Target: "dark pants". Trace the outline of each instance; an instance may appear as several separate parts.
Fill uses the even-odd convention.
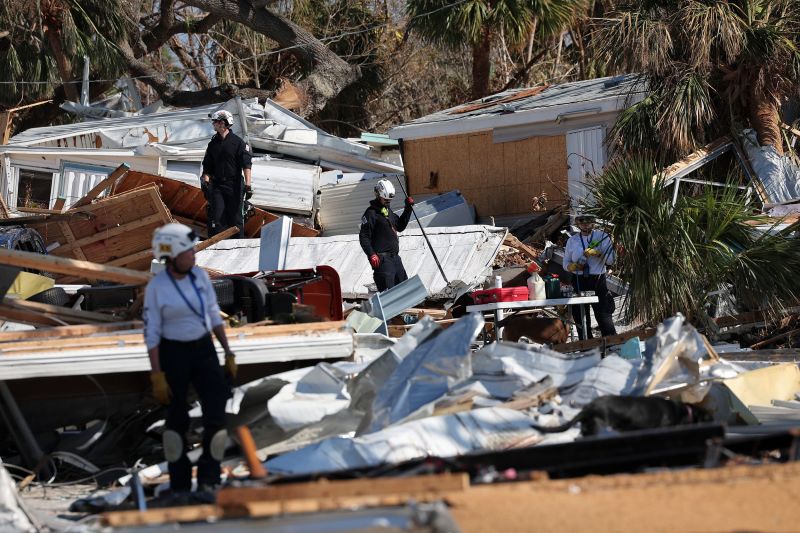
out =
[[[198,484],[216,485],[220,483],[220,462],[212,458],[210,452],[210,442],[215,433],[225,427],[225,407],[230,391],[221,368],[210,333],[197,341],[183,342],[162,339],[159,345],[160,364],[172,393],[172,400],[168,407],[165,428],[175,431],[183,438],[184,450],[178,461],[168,464],[171,488],[174,492],[191,490],[191,463],[186,454],[188,447],[187,433],[190,425],[187,400],[189,385],[192,384],[200,399],[203,416],[203,452],[198,461]]]
[[[380,253],[379,256],[381,261],[378,268],[374,269],[373,276],[379,292],[382,292],[408,279],[408,278],[399,254],[389,253]]]
[[[209,220],[209,237],[235,226],[239,228],[238,238],[244,238],[244,208],[243,179],[239,177],[226,179],[217,181],[212,179]]]
[[[615,309],[615,304],[612,296],[607,289],[605,275],[574,275],[573,282],[576,292],[594,291],[599,301],[591,305],[602,336],[612,335],[616,334],[612,316]],[[589,304],[580,306],[572,306],[572,312],[577,328],[580,341],[592,337],[591,328],[591,318],[589,312]],[[585,325],[582,320],[585,320]]]

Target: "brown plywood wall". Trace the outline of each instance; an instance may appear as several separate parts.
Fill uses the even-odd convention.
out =
[[[548,200],[546,204],[547,208],[566,203],[567,179],[566,136],[534,137],[518,141],[494,144],[492,132],[489,131],[444,137],[404,141],[404,164],[410,194],[441,193],[459,189],[467,200],[475,205],[479,216],[530,214],[532,198],[546,192]]]

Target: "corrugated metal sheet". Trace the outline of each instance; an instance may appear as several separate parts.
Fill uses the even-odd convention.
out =
[[[375,198],[374,187],[380,177],[386,177],[394,183],[397,193],[391,204],[392,210],[403,209],[404,199],[400,183],[405,189],[406,183],[404,175],[369,175],[368,179],[361,180],[354,183],[350,182],[347,173],[343,178],[344,183],[320,187],[319,222],[324,236],[344,235],[358,233],[361,219],[371,200]]]
[[[492,273],[490,268],[508,229],[488,226],[473,225],[447,228],[431,228],[425,231],[451,284],[448,290],[420,230],[408,230],[400,235],[400,253],[408,275],[419,275],[423,283],[433,297],[449,298],[455,294],[452,287],[461,288],[481,283]],[[357,234],[327,237],[303,238],[292,238],[289,244],[286,269],[311,268],[320,265],[329,265],[339,273],[343,297],[367,299],[371,292],[376,292],[369,263],[359,244]],[[229,273],[244,273],[258,271],[260,240],[252,239],[229,239],[216,244],[197,255],[198,265]]]

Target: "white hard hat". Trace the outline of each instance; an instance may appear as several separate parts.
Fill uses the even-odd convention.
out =
[[[169,223],[157,229],[153,234],[152,245],[153,256],[159,260],[163,258],[174,258],[181,253],[194,247],[199,240],[195,232],[189,227],[183,224],[177,223]]]
[[[233,115],[229,111],[225,110],[218,110],[211,114],[210,117],[212,121],[218,120],[222,120],[226,122],[227,126],[230,127],[233,125]]]
[[[395,189],[393,184],[387,179],[382,179],[375,185],[374,189],[377,196],[384,199],[391,200],[395,195]]]

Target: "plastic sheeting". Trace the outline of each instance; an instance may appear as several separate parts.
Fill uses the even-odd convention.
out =
[[[751,129],[743,130],[742,142],[751,166],[766,190],[769,203],[782,203],[800,197],[800,168],[794,165],[788,157],[779,155],[773,145],[763,146],[758,145],[756,132]]]
[[[380,390],[373,404],[373,420],[367,432],[374,432],[414,415],[418,417],[430,415],[430,412],[417,412],[432,401],[442,396],[458,383],[469,377],[472,372],[470,361],[472,342],[484,325],[484,319],[480,314],[471,313],[420,346],[405,358]]]

